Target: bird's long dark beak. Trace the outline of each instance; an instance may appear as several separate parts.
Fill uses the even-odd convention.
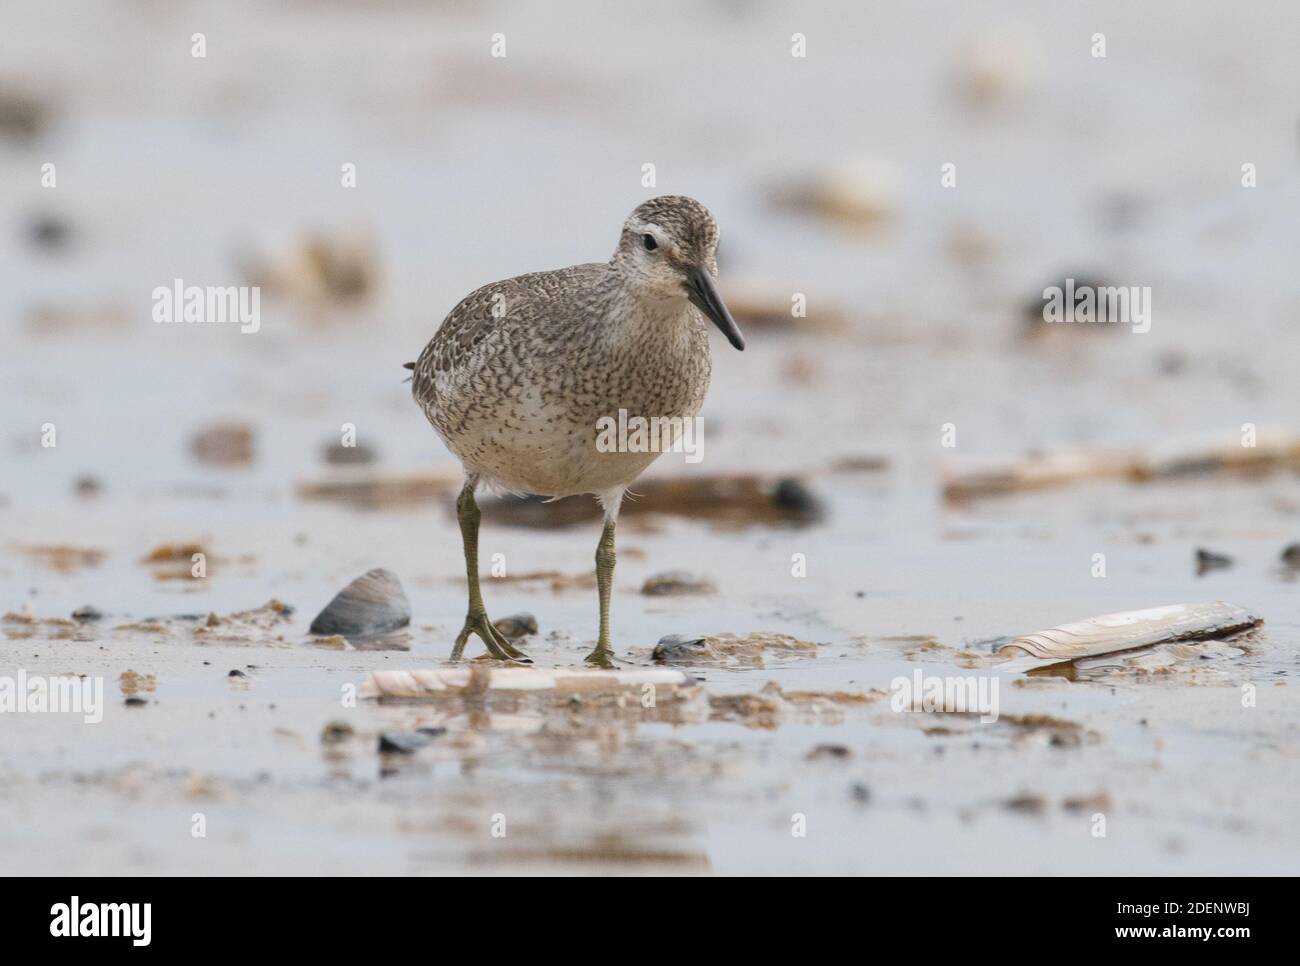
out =
[[[711,275],[703,266],[691,266],[688,271],[685,285],[689,300],[714,323],[736,349],[743,351],[745,346],[744,338],[721,298]]]

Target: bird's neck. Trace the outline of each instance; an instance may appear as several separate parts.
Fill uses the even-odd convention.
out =
[[[600,328],[607,348],[616,351],[630,350],[662,353],[668,355],[692,351],[696,329],[700,327],[698,316],[685,295],[667,295],[647,290],[634,282],[623,281],[612,286],[607,294],[606,324]]]

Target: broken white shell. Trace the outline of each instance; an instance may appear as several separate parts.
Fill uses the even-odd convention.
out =
[[[1026,656],[1041,660],[1064,661],[1178,641],[1193,641],[1230,635],[1262,623],[1262,618],[1240,607],[1222,602],[1179,604],[1103,615],[1063,625],[1017,638],[998,648],[998,654],[1010,657]]]

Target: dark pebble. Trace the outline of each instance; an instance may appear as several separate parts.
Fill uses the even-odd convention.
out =
[[[493,622],[494,627],[508,639],[514,641],[538,633],[539,625],[534,615],[526,612],[521,612],[503,617]]]
[[[773,504],[780,509],[791,514],[808,518],[819,517],[822,513],[822,504],[813,494],[806,484],[797,478],[782,478],[777,484],[772,496]]]
[[[433,737],[420,731],[392,731],[380,733],[377,750],[382,753],[389,753],[412,754],[430,743]]]
[[[85,605],[78,608],[72,612],[71,617],[80,622],[94,622],[102,619],[103,614],[91,605]]]
[[[1232,558],[1226,555],[1207,550],[1203,548],[1197,548],[1195,558],[1197,574],[1201,575],[1211,570],[1231,567],[1234,562]]]

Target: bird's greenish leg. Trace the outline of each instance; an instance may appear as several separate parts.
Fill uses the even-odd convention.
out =
[[[469,599],[465,622],[454,643],[451,660],[456,661],[461,659],[465,645],[471,632],[484,642],[492,656],[500,659],[529,663],[529,659],[509,642],[492,624],[487,615],[481,594],[478,561],[478,534],[481,515],[474,498],[475,479],[468,480],[457,498],[457,514],[462,536],[467,575]]]
[[[595,554],[599,604],[599,633],[596,649],[586,657],[587,663],[606,668],[613,668],[613,650],[610,642],[609,615],[613,576],[616,558],[615,549],[615,520],[607,519]]]

